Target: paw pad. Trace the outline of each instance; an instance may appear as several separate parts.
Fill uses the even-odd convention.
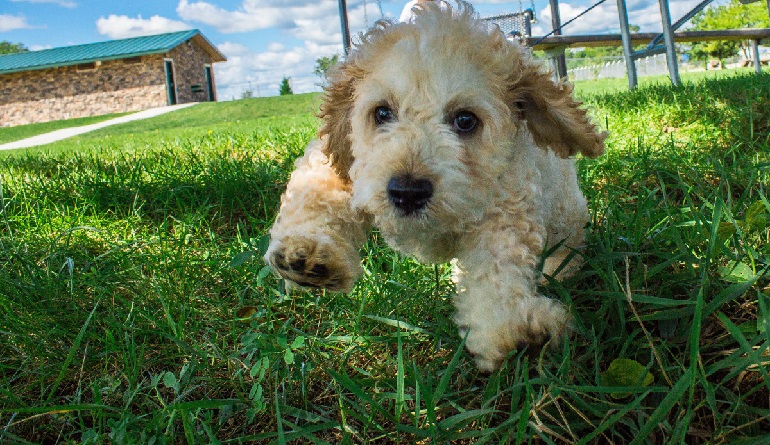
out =
[[[320,244],[311,239],[302,237],[294,237],[275,242],[271,245],[265,258],[273,268],[277,272],[285,279],[302,287],[325,288],[334,291],[345,291],[352,285],[354,274],[346,262],[339,259],[339,250],[332,245]]]

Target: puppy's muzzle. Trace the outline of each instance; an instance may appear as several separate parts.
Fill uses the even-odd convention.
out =
[[[419,179],[406,175],[391,178],[387,186],[387,190],[389,198],[392,204],[406,215],[412,215],[425,207],[428,203],[433,195],[433,185],[429,180],[423,179]]]

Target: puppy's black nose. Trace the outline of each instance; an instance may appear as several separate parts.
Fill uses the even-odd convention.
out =
[[[424,179],[416,179],[408,175],[406,176],[400,176],[391,178],[387,186],[387,190],[389,198],[393,205],[408,215],[412,214],[425,207],[433,195],[433,187],[431,181]]]

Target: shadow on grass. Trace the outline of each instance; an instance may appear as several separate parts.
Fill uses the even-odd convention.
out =
[[[7,215],[31,210],[20,206],[21,202],[37,201],[58,209],[88,208],[93,216],[106,215],[139,217],[143,224],[156,225],[172,218],[179,221],[202,218],[230,228],[236,223],[255,224],[254,230],[261,231],[271,221],[278,206],[278,199],[286,181],[294,159],[301,153],[312,134],[308,131],[301,131],[280,140],[268,140],[257,134],[249,136],[211,135],[196,143],[185,141],[145,151],[100,150],[66,155],[32,155],[5,159],[2,164],[8,172],[24,172],[25,182],[5,182],[3,191],[8,202]]]

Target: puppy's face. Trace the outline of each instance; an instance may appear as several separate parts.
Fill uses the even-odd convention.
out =
[[[351,117],[350,150],[354,160],[349,171],[353,192],[353,206],[373,215],[377,226],[387,234],[398,232],[425,234],[430,231],[455,232],[482,217],[487,206],[493,201],[498,177],[509,163],[513,154],[510,143],[517,133],[519,122],[505,102],[505,94],[494,74],[484,70],[469,52],[468,45],[436,42],[434,36],[423,33],[405,32],[402,38],[385,47],[369,60],[367,73],[356,86]]]
[[[489,207],[499,201],[501,180],[509,181],[518,146],[533,141],[565,158],[579,151],[590,156],[601,154],[603,135],[599,134],[570,95],[570,89],[554,84],[518,45],[507,41],[499,31],[491,32],[473,17],[472,10],[444,11],[430,3],[418,16],[414,23],[380,26],[363,37],[363,42],[333,74],[321,112],[325,122],[319,134],[326,139],[326,149],[341,176],[351,181],[353,207],[373,216],[375,224],[395,244],[403,249],[410,244],[430,243],[449,234],[461,232],[482,218]]]

